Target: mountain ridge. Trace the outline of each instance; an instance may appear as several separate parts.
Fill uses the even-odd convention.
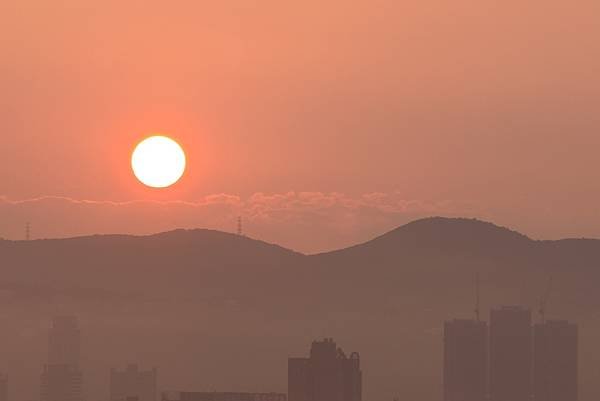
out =
[[[585,237],[571,237],[555,239],[533,239],[519,231],[484,220],[473,218],[434,216],[411,221],[365,241],[349,246],[316,253],[305,253],[296,251],[291,248],[285,247],[274,242],[214,229],[198,228],[188,229],[178,228],[171,230],[147,234],[125,234],[117,233],[84,235],[61,238],[43,238],[28,240],[22,240],[0,239],[0,244],[21,244],[28,243],[37,244],[41,243],[84,242],[95,240],[105,241],[118,240],[139,240],[146,239],[151,240],[196,237],[210,238],[209,235],[229,240],[237,240],[242,239],[292,252],[299,255],[314,256],[334,253],[387,241],[405,239],[412,236],[421,240],[425,240],[438,237],[442,234],[452,234],[452,230],[460,230],[469,235],[477,234],[479,238],[482,234],[491,237],[510,239],[517,241],[535,243],[550,243],[579,241],[597,243],[600,239]]]

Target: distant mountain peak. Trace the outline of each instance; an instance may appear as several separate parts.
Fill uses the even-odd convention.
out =
[[[455,244],[458,242],[471,241],[480,243],[490,241],[499,245],[497,241],[504,242],[508,241],[521,242],[528,242],[532,240],[524,235],[516,231],[485,221],[476,219],[434,216],[416,220],[392,230],[373,240],[378,241],[400,237],[404,239],[411,239],[422,241],[445,241]]]
[[[392,235],[399,232],[406,231],[416,234],[445,234],[449,233],[456,234],[469,234],[488,235],[496,237],[502,236],[519,240],[530,240],[528,237],[518,232],[502,226],[499,226],[493,223],[473,218],[454,218],[438,216],[434,216],[413,221],[397,228],[381,236]]]
[[[510,252],[518,248],[531,245],[533,241],[526,236],[515,231],[482,220],[465,218],[453,218],[437,216],[416,220],[399,227],[362,244],[346,249],[352,253],[364,251],[370,253],[390,256],[399,252],[403,253],[416,250],[460,252],[475,253],[482,251],[501,252]],[[345,253],[344,249],[332,253]]]

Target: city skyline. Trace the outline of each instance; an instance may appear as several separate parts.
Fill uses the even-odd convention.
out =
[[[444,322],[443,341],[443,392],[439,395],[443,401],[519,400],[550,401],[578,401],[578,326],[565,320],[546,320],[543,312],[538,323],[532,320],[531,309],[523,306],[502,306],[490,309],[490,327],[486,320],[480,320],[479,304],[475,317],[470,319],[459,318]],[[259,393],[227,391],[194,392],[160,388],[158,384],[158,368],[141,371],[136,363],[130,363],[122,370],[110,367],[110,401],[155,401],[160,397],[160,401],[362,401],[363,375],[358,351],[348,355],[330,338],[312,341],[309,357],[289,357],[287,369],[287,393],[265,392]],[[85,399],[83,373],[79,368],[81,348],[81,330],[76,316],[60,316],[53,318],[48,337],[48,361],[42,375],[41,399],[49,401],[69,400],[76,401]],[[7,375],[3,374],[1,395],[6,401]]]

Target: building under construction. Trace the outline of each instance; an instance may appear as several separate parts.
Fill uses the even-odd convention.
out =
[[[532,337],[532,323],[531,310],[517,306],[505,306],[492,310],[490,316],[490,401],[530,401],[531,397]]]
[[[500,401],[578,401],[578,329],[576,325],[565,321],[545,320],[545,304],[540,309],[541,322],[532,327],[532,318],[530,309],[517,306],[505,306],[491,311],[489,334],[487,324],[477,319],[457,319],[444,323],[444,401],[479,401],[483,400]]]
[[[488,333],[487,323],[474,319],[457,319],[444,323],[444,370],[443,374],[444,388],[444,401],[481,401],[486,399],[487,395]]]
[[[578,397],[578,329],[576,325],[566,321],[554,320],[553,319],[534,325],[533,388],[534,401],[577,401]]]

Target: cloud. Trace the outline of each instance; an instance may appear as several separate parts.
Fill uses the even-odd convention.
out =
[[[245,234],[307,253],[329,250],[362,242],[414,219],[434,215],[480,217],[486,214],[473,203],[450,201],[430,202],[404,199],[399,192],[384,193],[376,192],[353,196],[335,192],[290,192],[283,193],[267,193],[257,192],[246,198],[225,193],[209,195],[195,201],[165,201],[143,200],[120,201],[78,199],[56,196],[45,196],[31,199],[15,200],[0,195],[0,236],[10,239],[23,239],[25,222],[31,222],[33,237],[38,238],[51,238],[110,233],[145,234],[181,228],[207,228],[235,232],[237,216],[243,216]]]

